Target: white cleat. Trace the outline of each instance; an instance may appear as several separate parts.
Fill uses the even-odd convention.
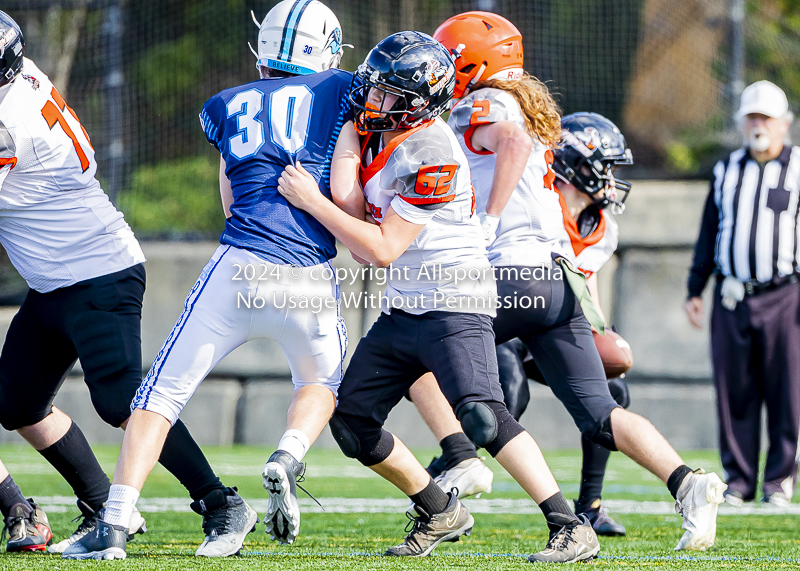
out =
[[[716,533],[716,520],[719,505],[724,502],[724,491],[728,488],[715,473],[705,474],[702,469],[686,475],[677,493],[676,510],[683,518],[682,527],[685,531],[674,551],[687,550],[704,551],[714,545]]]
[[[463,461],[452,468],[446,470],[436,477],[434,481],[441,489],[447,493],[453,488],[457,488],[459,499],[475,495],[479,497],[481,493],[492,493],[493,473],[480,458],[472,458]]]
[[[300,510],[296,495],[296,483],[298,478],[303,472],[304,466],[288,453],[283,451],[275,451],[264,467],[262,473],[263,486],[268,493],[268,508],[264,519],[266,526],[266,531],[272,539],[284,545],[292,544],[298,536],[300,525]]]

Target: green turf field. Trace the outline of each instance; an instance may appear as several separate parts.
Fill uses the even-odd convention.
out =
[[[287,548],[270,542],[261,523],[245,542],[241,556],[220,560],[197,560],[192,555],[202,539],[199,516],[189,512],[183,488],[159,466],[151,476],[139,502],[150,531],[129,544],[127,560],[110,562],[72,562],[48,555],[0,555],[0,570],[76,569],[186,570],[243,569],[307,570],[326,569],[470,569],[530,569],[524,556],[543,547],[546,541],[544,520],[536,507],[494,461],[488,461],[495,473],[494,492],[468,505],[475,515],[476,523],[472,536],[458,543],[441,545],[427,560],[398,560],[379,557],[386,548],[401,541],[405,533],[404,498],[390,485],[336,451],[316,450],[309,453],[306,486],[328,510],[323,513],[309,498],[301,499],[303,510],[300,539]],[[722,506],[716,546],[710,552],[696,554],[676,553],[671,551],[681,534],[679,516],[670,511],[671,499],[663,484],[617,453],[611,459],[605,494],[613,516],[628,527],[628,537],[601,539],[601,558],[583,565],[588,568],[655,569],[759,569],[800,568],[800,504],[782,514],[755,506],[741,511]],[[57,540],[72,532],[77,524],[69,521],[78,514],[69,488],[38,454],[24,446],[0,446],[0,456],[26,494],[40,500],[47,510]],[[264,448],[207,448],[208,457],[227,485],[238,486],[241,494],[263,515],[266,495],[261,487],[260,470],[270,451]],[[546,457],[567,498],[577,496],[580,459],[579,451],[547,452]],[[691,452],[684,455],[689,465],[720,470],[714,453]],[[112,473],[118,449],[111,447],[97,447],[98,456],[107,472]],[[426,464],[433,451],[420,451],[418,457]]]

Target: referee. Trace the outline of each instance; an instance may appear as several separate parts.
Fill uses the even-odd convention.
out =
[[[715,165],[688,281],[688,298],[684,307],[693,326],[701,329],[704,315],[701,293],[711,274],[717,274],[711,323],[711,347],[718,408],[721,461],[727,475],[726,501],[735,506],[755,499],[757,482],[762,404],[766,405],[769,442],[761,501],[781,507],[789,503],[796,486],[798,433],[800,418],[800,286],[798,282],[798,193],[800,189],[800,149],[786,142],[792,117],[784,91],[768,81],[759,81],[744,89],[737,117],[746,144]]]

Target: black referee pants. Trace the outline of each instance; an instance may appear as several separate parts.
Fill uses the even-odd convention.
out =
[[[790,284],[746,298],[732,312],[721,305],[721,282],[716,285],[711,324],[711,342],[718,411],[721,462],[726,473],[729,490],[739,492],[746,501],[754,499],[757,485],[762,405],[766,405],[769,442],[763,488],[765,495],[782,491],[791,496],[796,486],[798,435],[800,428],[800,283]]]

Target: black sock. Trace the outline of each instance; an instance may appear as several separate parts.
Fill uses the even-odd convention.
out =
[[[672,474],[668,477],[667,486],[674,499],[677,499],[678,490],[686,475],[694,470],[685,465],[682,465],[674,470]]]
[[[442,458],[444,462],[444,470],[448,470],[463,461],[473,458],[477,458],[477,450],[475,446],[463,432],[458,432],[444,438],[439,442],[442,449]]]
[[[0,510],[4,519],[8,517],[12,507],[17,504],[22,504],[27,507],[26,517],[33,511],[29,504],[22,494],[21,490],[10,475],[0,483]]]
[[[189,492],[192,500],[200,500],[213,490],[226,490],[219,478],[215,475],[203,453],[182,421],[178,420],[169,431],[160,456],[159,461],[168,471],[174,475]]]
[[[606,448],[583,437],[581,441],[582,451],[582,461],[581,482],[579,496],[575,508],[577,513],[584,513],[594,501],[601,499],[603,482],[607,464],[611,451]]]
[[[560,491],[542,502],[539,506],[543,513],[547,521],[548,526],[551,532],[556,532],[565,525],[579,521],[561,492]]]
[[[78,499],[84,502],[95,511],[99,510],[107,500],[110,487],[110,481],[100,466],[88,442],[79,427],[73,422],[65,435],[57,442],[39,452],[64,478],[72,488]]]
[[[431,516],[443,512],[446,508],[450,500],[449,496],[438,487],[432,479],[431,479],[428,485],[422,490],[416,494],[409,496],[412,501],[423,509]]]

